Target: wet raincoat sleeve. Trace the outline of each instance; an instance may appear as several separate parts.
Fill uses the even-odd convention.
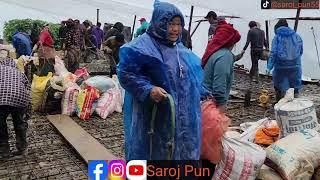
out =
[[[149,96],[151,90],[154,86],[151,84],[150,80],[147,76],[143,75],[142,70],[143,63],[135,56],[131,56],[138,53],[136,51],[135,53],[132,49],[124,47],[120,49],[120,62],[118,66],[118,73],[121,84],[124,88],[125,89],[132,93],[133,96],[137,99],[142,102],[143,101]]]
[[[271,49],[272,47],[270,54],[270,56],[268,60],[267,66],[267,70],[270,72],[274,67],[275,62],[276,58],[277,48],[277,37],[275,36],[272,42],[272,46]]]

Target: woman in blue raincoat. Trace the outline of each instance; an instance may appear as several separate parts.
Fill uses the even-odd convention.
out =
[[[173,160],[198,160],[200,155],[201,114],[200,111],[200,90],[203,76],[200,64],[200,59],[183,45],[180,41],[182,29],[184,26],[184,19],[180,10],[173,5],[168,3],[160,2],[156,0],[154,5],[154,9],[151,22],[147,32],[131,42],[123,46],[120,50],[120,60],[117,69],[120,82],[126,91],[124,110],[125,148],[127,160],[137,159],[156,160],[166,160],[170,151],[168,144],[170,137],[170,107],[166,98],[169,93],[174,99],[175,112],[175,125]],[[150,144],[150,134],[152,114],[152,110],[155,103],[157,104],[157,111],[154,122],[154,133]]]
[[[278,102],[281,99],[289,88],[294,88],[295,96],[297,97],[301,88],[302,84],[302,78],[301,57],[303,53],[303,42],[301,38],[292,28],[288,27],[288,22],[284,19],[280,19],[278,23],[275,26],[275,36],[272,42],[271,54],[268,61],[267,68],[267,74],[272,70],[273,80],[274,86],[276,93],[276,98]]]

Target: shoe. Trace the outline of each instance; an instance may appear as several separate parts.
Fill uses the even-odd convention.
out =
[[[27,149],[21,149],[23,150],[18,150],[13,152],[13,155],[16,156],[23,156],[27,155],[28,151]]]
[[[0,159],[4,159],[9,158],[11,154],[10,155],[10,151],[5,151],[7,152],[0,152]]]

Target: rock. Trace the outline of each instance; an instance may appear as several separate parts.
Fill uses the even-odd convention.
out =
[[[50,165],[45,162],[40,162],[39,165],[41,168],[48,166]]]

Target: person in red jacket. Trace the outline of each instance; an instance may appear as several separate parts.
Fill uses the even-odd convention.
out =
[[[45,24],[39,36],[39,40],[38,42],[33,49],[34,51],[38,48],[39,64],[40,76],[44,76],[47,75],[48,72],[54,72],[54,62],[56,53],[55,52],[54,45],[54,41],[49,30],[49,25],[47,24]]]

